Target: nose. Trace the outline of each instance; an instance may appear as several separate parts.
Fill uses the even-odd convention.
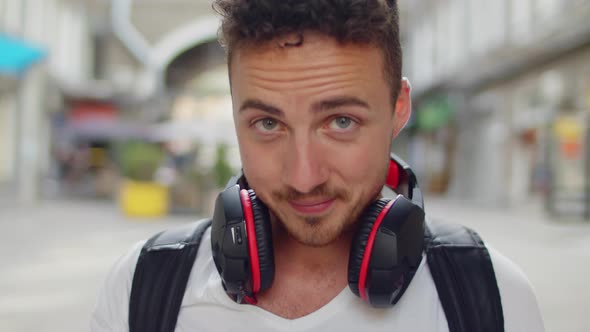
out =
[[[320,142],[316,142],[308,136],[293,140],[286,152],[285,164],[283,168],[283,182],[295,190],[301,193],[310,193],[314,189],[327,181],[328,177],[328,173],[326,165],[324,161],[325,157],[321,152]]]

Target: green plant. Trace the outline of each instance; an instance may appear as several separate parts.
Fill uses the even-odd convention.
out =
[[[155,144],[137,141],[130,141],[121,144],[117,149],[118,155],[118,160],[120,164],[123,175],[129,179],[139,181],[152,181],[156,172],[156,171],[164,159],[164,154],[161,148]]]
[[[218,187],[224,187],[229,179],[234,173],[227,160],[227,146],[224,144],[217,144],[216,159],[215,163],[213,167],[213,174],[215,182]]]

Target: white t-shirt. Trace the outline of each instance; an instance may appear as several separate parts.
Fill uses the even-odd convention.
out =
[[[197,258],[192,270],[180,311],[176,328],[176,332],[213,331],[341,331],[362,332],[382,331],[448,332],[448,325],[426,259],[423,260],[405,294],[393,308],[381,309],[372,308],[357,297],[346,287],[329,304],[306,316],[292,320],[282,318],[255,306],[235,304],[225,293],[221,285],[221,281],[212,258],[210,243],[210,230],[204,234]],[[544,332],[542,320],[537,302],[529,282],[519,268],[496,251],[489,248],[502,300],[506,332]],[[128,331],[128,312],[129,298],[134,270],[143,242],[137,244],[131,251],[117,262],[107,277],[91,320],[91,332],[119,332]]]

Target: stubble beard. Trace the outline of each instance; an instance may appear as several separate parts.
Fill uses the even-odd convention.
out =
[[[344,203],[344,209],[335,210],[325,217],[307,217],[295,215],[288,215],[270,205],[269,208],[275,216],[276,224],[292,238],[301,244],[312,247],[324,247],[336,241],[347,233],[353,232],[356,228],[358,223],[358,219],[367,205],[378,197],[381,191],[381,187],[380,183],[375,183],[371,188],[372,191],[367,194],[361,194],[353,202],[350,193],[344,190],[331,190],[326,187],[320,187],[309,194],[304,196],[318,196],[323,197],[317,194],[323,194],[329,197],[336,197],[336,201],[340,203]],[[289,189],[279,192],[273,192],[272,195],[275,202],[280,202],[287,206],[289,199],[302,197],[301,195]]]

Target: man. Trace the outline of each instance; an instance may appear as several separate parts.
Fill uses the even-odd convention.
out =
[[[211,231],[206,231],[193,266],[176,325],[176,331],[228,331],[232,329],[263,331],[357,331],[448,331],[447,321],[428,264],[422,260],[401,300],[393,308],[383,309],[370,307],[349,290],[347,277],[351,243],[359,217],[368,204],[379,198],[388,173],[391,142],[405,125],[411,113],[410,83],[401,77],[401,55],[396,4],[382,0],[314,0],[278,1],[216,0],[214,5],[223,16],[222,41],[227,50],[235,126],[240,148],[244,179],[270,211],[275,266],[273,284],[243,305],[227,295],[212,256]],[[543,327],[535,297],[527,280],[513,264],[495,251],[490,250],[503,308],[505,331],[542,331]],[[129,298],[134,271],[142,243],[120,260],[109,275],[92,320],[93,331],[127,331]]]

